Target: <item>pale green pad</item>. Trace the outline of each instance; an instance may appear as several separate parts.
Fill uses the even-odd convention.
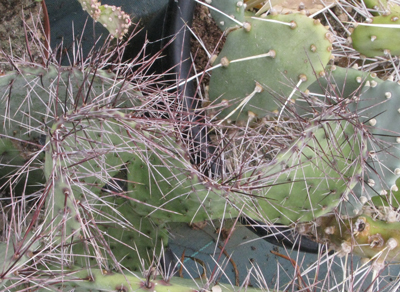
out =
[[[252,173],[249,179],[241,181],[244,190],[254,189],[248,199],[248,208],[244,211],[254,218],[267,218],[268,222],[272,222],[284,224],[290,224],[296,222],[307,222],[332,211],[349,193],[360,178],[362,162],[366,155],[366,146],[364,140],[350,122],[332,119],[318,122],[306,129],[300,137],[294,141],[291,147],[282,151],[272,163],[266,166],[260,166],[256,173]]]
[[[19,66],[17,70],[8,72],[0,77],[0,112],[1,134],[26,140],[39,137],[47,134],[46,126],[52,123],[59,116],[85,102],[93,104],[103,105],[115,102],[115,107],[123,107],[132,106],[137,100],[138,92],[134,90],[132,85],[117,79],[116,74],[103,70],[97,70],[94,78],[94,69],[87,69],[83,70],[77,67],[66,67],[50,65],[46,68],[39,65],[32,67]]]
[[[360,24],[356,27],[351,35],[353,46],[359,53],[368,57],[395,55],[400,55],[400,13],[385,15],[386,16],[377,16],[372,18],[372,24],[379,25],[383,25],[380,27],[365,26]],[[397,27],[383,27],[386,25],[397,25]]]
[[[116,111],[104,109],[94,110],[86,114],[84,120],[79,112],[68,114],[66,120],[62,118],[54,125],[49,136],[46,154],[45,171],[49,193],[46,201],[47,209],[46,224],[55,230],[56,242],[66,245],[74,241],[72,250],[75,255],[75,261],[83,266],[87,260],[95,264],[96,260],[106,267],[119,263],[132,270],[139,270],[141,266],[139,256],[145,260],[145,266],[149,267],[154,252],[159,253],[162,246],[167,244],[167,235],[164,225],[160,225],[148,218],[144,218],[133,211],[131,206],[122,188],[116,181],[127,181],[123,178],[115,179],[124,163],[128,161],[135,151],[141,151],[141,143],[137,144],[137,138],[133,132],[136,123],[127,121],[130,117]],[[86,222],[87,216],[92,217],[95,223],[89,227]],[[104,185],[108,185],[108,193],[103,195]],[[111,256],[107,245],[111,250],[114,256]]]
[[[238,213],[230,204],[226,199],[227,193],[219,189],[210,182],[202,181],[196,171],[190,163],[188,157],[174,138],[163,137],[160,141],[160,148],[172,149],[168,151],[162,151],[154,149],[147,149],[140,155],[134,155],[128,166],[128,186],[129,196],[140,201],[131,203],[133,209],[142,216],[147,216],[164,221],[181,222],[187,222],[189,223],[222,218],[225,213],[225,218],[235,217]],[[233,196],[229,199],[234,200]]]
[[[373,196],[389,194],[391,191],[396,190],[396,181],[400,176],[400,129],[397,120],[400,116],[400,84],[390,81],[386,81],[374,87],[368,86],[364,86],[359,102],[349,105],[350,109],[358,114],[361,122],[365,124],[371,135],[368,142],[368,150],[370,154],[366,163],[364,175],[364,187],[361,194],[369,198]]]
[[[296,114],[306,118],[311,118],[317,113],[322,113],[324,109],[332,105],[338,104],[340,102],[344,102],[344,99],[351,99],[358,98],[365,84],[375,86],[383,82],[383,81],[370,73],[351,68],[345,68],[333,66],[328,66],[326,72],[326,76],[321,77],[308,87],[309,94],[308,97],[302,97],[297,99],[295,104],[296,110]]]
[[[299,14],[270,16],[265,19],[253,19],[248,17],[244,19],[251,24],[251,30],[239,29],[228,34],[226,42],[214,65],[218,64],[224,56],[231,62],[228,67],[215,68],[212,72],[209,95],[211,101],[220,102],[227,99],[229,106],[219,115],[221,119],[228,116],[242,101],[254,91],[257,82],[265,89],[260,93],[256,93],[245,105],[238,108],[234,114],[230,116],[230,120],[247,120],[249,110],[259,117],[263,117],[269,113],[281,109],[286,100],[293,91],[304,90],[316,80],[316,75],[323,74],[324,68],[330,58],[331,44],[329,40],[330,36],[327,30],[319,22]],[[234,60],[268,53],[272,49],[276,54],[275,58],[265,57],[233,63]],[[295,28],[279,23],[263,21],[265,20],[279,21],[288,24],[292,22],[296,24]],[[307,79],[297,89],[295,88],[301,78]]]
[[[209,9],[212,16],[219,28],[223,31],[230,28],[239,25],[235,21],[231,20],[220,12],[221,11],[224,13],[240,22],[244,22],[244,17],[247,12],[245,10],[245,6],[243,5],[243,1],[233,0],[212,0],[211,5],[220,11],[216,11],[217,10]]]

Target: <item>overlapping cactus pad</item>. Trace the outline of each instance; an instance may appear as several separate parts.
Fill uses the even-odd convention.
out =
[[[330,66],[326,68],[326,76],[321,77],[308,87],[308,91],[310,95],[314,94],[324,98],[321,103],[322,105],[333,104],[343,101],[343,99],[352,99],[359,96],[363,86],[367,84],[374,86],[383,82],[383,80],[377,78],[376,74],[361,71],[354,68],[345,68],[334,66]]]
[[[399,191],[395,181],[400,177],[400,152],[399,141],[400,133],[399,124],[397,121],[400,117],[400,86],[397,82],[386,81],[374,86],[367,84],[363,87],[358,98],[355,103],[350,105],[350,109],[357,113],[361,122],[367,127],[371,135],[369,140],[368,147],[369,155],[364,173],[364,186],[362,194],[367,198],[378,195],[385,196],[394,191]]]
[[[268,165],[260,166],[258,171],[241,181],[251,195],[248,202],[249,207],[247,211],[251,217],[267,218],[273,222],[284,224],[308,221],[328,213],[338,206],[340,202],[346,199],[351,190],[361,177],[363,160],[366,155],[366,147],[365,138],[351,122],[332,119],[328,117],[326,120],[316,121],[309,126],[300,137],[296,139],[290,147],[284,150]]]
[[[139,270],[142,266],[142,257],[146,266],[151,263],[153,252],[159,252],[161,248],[167,241],[167,235],[164,225],[151,219],[138,214],[131,208],[130,199],[123,186],[127,179],[123,175],[123,169],[127,161],[136,153],[140,153],[144,147],[142,139],[146,139],[150,136],[135,132],[136,123],[130,120],[130,116],[117,111],[104,108],[88,111],[81,108],[81,111],[71,112],[62,117],[52,126],[47,143],[45,165],[45,173],[47,180],[46,194],[47,200],[46,228],[54,230],[54,242],[75,242],[72,246],[76,262],[82,265],[87,261],[98,262],[105,266],[120,263],[132,270]],[[88,215],[94,223],[92,227],[87,226]],[[137,198],[131,198],[137,202]]]
[[[213,70],[210,85],[210,99],[219,102],[226,100],[229,106],[221,113],[220,118],[228,117],[232,120],[247,120],[249,111],[260,117],[281,109],[288,98],[297,90],[303,90],[315,80],[319,74],[324,75],[324,67],[329,61],[331,54],[331,46],[332,36],[318,20],[314,20],[300,14],[291,14],[289,15],[277,15],[264,18],[245,17],[245,27],[230,32],[215,64],[221,62],[225,64],[221,67]]]
[[[377,16],[372,18],[372,23],[358,24],[351,36],[353,43],[353,47],[362,54],[368,57],[396,55],[400,55],[400,19],[399,21],[400,12],[382,16]]]
[[[398,192],[397,180],[400,176],[399,142],[400,132],[396,121],[399,115],[400,104],[398,98],[400,94],[400,85],[395,82],[382,80],[373,75],[353,69],[336,68],[309,87],[310,98],[298,103],[299,111],[312,105],[313,110],[301,114],[305,117],[310,117],[317,112],[322,110],[320,105],[333,104],[346,104],[347,109],[357,115],[359,120],[364,126],[368,139],[367,145],[368,153],[363,173],[363,180],[352,190],[351,202],[345,212],[354,215],[361,211],[362,205],[366,203],[371,197],[378,196],[387,201],[392,192]]]
[[[121,8],[113,5],[101,5],[100,1],[94,0],[79,0],[82,6],[83,10],[86,10],[92,18],[96,21],[100,22],[104,27],[108,29],[110,35],[119,39],[122,39],[127,32],[131,24],[130,16],[123,11],[122,12]]]
[[[159,219],[163,221],[184,222],[190,223],[220,218],[225,214],[226,218],[237,216],[238,212],[232,207],[227,199],[227,193],[216,184],[202,180],[195,168],[191,165],[187,155],[173,137],[160,137],[159,143],[160,149],[147,149],[140,155],[133,155],[128,166],[128,194],[141,202],[132,201],[132,208],[141,215]],[[174,151],[165,151],[168,149],[174,149]],[[233,195],[230,199],[235,202]]]
[[[388,222],[373,218],[367,215],[363,215],[348,219],[344,218],[340,219],[333,216],[322,217],[311,224],[298,225],[298,229],[302,234],[307,234],[319,242],[328,244],[330,248],[345,254],[352,253],[361,257],[375,260],[383,265],[384,261],[399,261],[400,222]]]
[[[14,70],[0,76],[0,122],[2,126],[0,133],[8,136],[27,140],[40,137],[47,134],[46,125],[50,124],[59,116],[70,110],[74,110],[78,106],[89,102],[103,104],[116,102],[115,106],[126,106],[136,101],[135,96],[140,93],[134,91],[132,86],[124,81],[118,81],[114,73],[87,67],[83,69],[76,66],[66,67],[51,65],[44,67],[38,64],[33,66],[19,66],[18,70]]]

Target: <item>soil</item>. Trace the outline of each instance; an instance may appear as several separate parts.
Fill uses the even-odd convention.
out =
[[[192,29],[195,35],[200,39],[201,39],[207,51],[213,55],[217,55],[221,50],[226,38],[223,36],[223,32],[219,29],[217,25],[211,16],[208,8],[202,5],[198,4],[195,9],[194,14]],[[204,70],[210,66],[209,58],[206,52],[197,39],[193,37],[191,41],[191,52],[194,57],[195,55],[195,61],[196,71],[200,72]],[[203,78],[202,84],[207,85],[209,84],[210,75],[206,74]]]
[[[7,63],[7,59],[1,51],[4,51],[5,54],[22,57],[27,53],[26,48],[27,46],[24,27],[25,24],[29,44],[33,39],[32,35],[36,34],[37,37],[41,38],[42,34],[38,28],[38,23],[40,24],[41,15],[40,10],[41,5],[40,2],[29,0],[0,0],[0,74],[4,71],[10,68]],[[31,53],[34,60],[39,60],[41,55],[39,51],[35,46],[30,46]]]

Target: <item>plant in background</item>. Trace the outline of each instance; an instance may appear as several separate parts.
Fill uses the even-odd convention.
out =
[[[83,10],[87,11],[94,21],[99,22],[108,30],[111,36],[119,39],[123,39],[124,35],[128,33],[129,28],[131,25],[131,21],[130,16],[120,9],[122,8],[111,5],[101,5],[100,1],[94,0],[79,0],[82,6]]]
[[[226,43],[211,71],[210,96],[215,107],[221,99],[222,112],[207,118],[206,124],[217,139],[215,157],[222,158],[222,173],[211,178],[190,162],[190,150],[180,129],[191,126],[184,114],[183,105],[171,100],[170,88],[158,88],[158,76],[147,76],[146,72],[154,59],[135,59],[126,64],[114,56],[123,56],[124,44],[108,51],[108,44],[81,62],[74,54],[70,66],[61,66],[52,54],[45,65],[27,63],[23,58],[9,57],[14,69],[0,76],[1,154],[7,165],[2,169],[3,189],[8,193],[10,214],[3,232],[7,239],[0,248],[4,262],[0,267],[1,288],[9,291],[58,289],[130,291],[134,289],[203,290],[218,289],[212,276],[203,283],[173,278],[167,264],[162,265],[165,246],[168,240],[167,222],[197,223],[206,220],[234,218],[241,215],[264,223],[266,228],[284,224],[336,251],[332,257],[357,254],[374,260],[375,270],[382,269],[382,260],[397,260],[399,238],[396,233],[398,216],[394,203],[398,189],[396,181],[399,176],[398,137],[395,121],[400,107],[396,98],[399,90],[397,82],[380,80],[372,73],[326,65],[341,45],[319,21],[300,14],[261,16],[249,11],[241,1],[211,1],[218,11],[213,16],[224,30],[228,27]],[[111,29],[119,39],[131,21],[120,10],[91,1],[82,4],[95,20],[122,19],[120,27]],[[348,276],[344,272],[342,288],[354,284],[351,279],[368,275],[357,270]],[[326,291],[331,284],[328,279],[322,283],[311,283]],[[256,271],[252,271],[262,288],[269,288]],[[308,289],[298,271],[299,288]],[[360,58],[352,51],[345,55],[348,60]],[[250,8],[262,1],[248,1]],[[268,11],[263,6],[257,14]],[[381,199],[380,207],[373,197]],[[285,287],[296,287],[294,282]],[[163,277],[157,280],[159,271]]]

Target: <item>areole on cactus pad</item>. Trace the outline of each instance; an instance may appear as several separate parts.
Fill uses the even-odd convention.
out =
[[[275,111],[280,111],[288,99],[296,98],[295,91],[304,90],[315,81],[318,75],[324,75],[324,68],[330,59],[331,55],[333,36],[318,20],[311,19],[301,14],[277,15],[270,15],[266,17],[257,17],[253,14],[244,13],[237,18],[242,27],[230,27],[225,44],[214,64],[220,64],[212,70],[209,93],[211,102],[226,102],[225,108],[218,117],[222,119],[238,120],[247,120],[250,112],[261,118]],[[232,6],[241,11],[243,7],[237,7],[237,1],[227,1],[228,7]],[[212,5],[219,7],[223,4],[213,0]],[[217,23],[225,16],[220,14]],[[212,14],[217,15],[218,11]]]

